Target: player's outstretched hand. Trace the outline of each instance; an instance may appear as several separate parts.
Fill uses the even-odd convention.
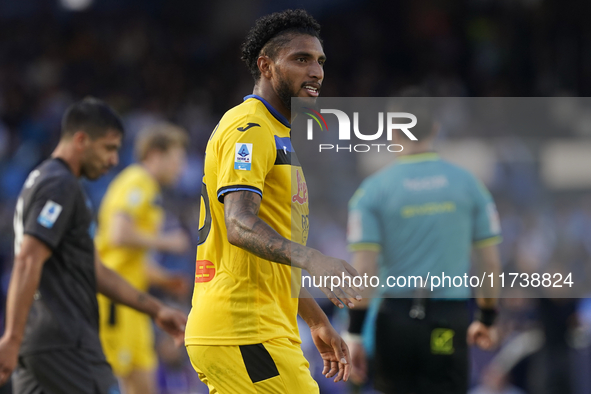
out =
[[[175,309],[166,306],[162,306],[154,319],[157,325],[173,337],[176,346],[181,346],[184,342],[184,336],[187,319],[185,313]]]
[[[498,337],[496,329],[492,326],[485,326],[482,322],[478,321],[474,321],[468,328],[467,333],[467,343],[470,345],[476,345],[484,350],[491,350],[496,346],[498,341]]]
[[[347,381],[349,377],[351,361],[348,347],[345,342],[330,324],[321,324],[310,329],[313,340],[324,362],[324,366],[322,374],[327,378],[331,378],[336,375],[333,382],[337,382],[342,380]]]
[[[310,259],[304,267],[313,278],[313,283],[322,284],[319,288],[334,304],[340,308],[346,306],[350,308],[354,308],[354,300],[358,301],[362,299],[360,292],[364,290],[363,286],[358,287],[354,286],[353,278],[359,275],[355,268],[345,261],[334,257],[327,256],[315,250]]]
[[[19,345],[13,341],[12,341],[6,336],[0,337],[0,386],[2,386],[7,382],[11,375],[17,364],[18,357]]]

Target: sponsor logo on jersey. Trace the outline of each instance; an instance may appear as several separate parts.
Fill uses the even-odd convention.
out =
[[[51,229],[55,223],[63,209],[61,205],[51,200],[48,200],[45,205],[37,219],[38,223],[47,228]]]
[[[304,180],[302,175],[299,170],[296,170],[297,192],[292,197],[292,202],[296,202],[300,204],[304,204],[304,203],[308,202],[308,191],[306,183]]]
[[[251,169],[252,157],[252,153],[253,143],[237,143],[236,146],[235,160],[235,164],[234,169],[237,170],[245,170],[250,171]]]
[[[243,132],[244,132],[253,127],[262,127],[257,123],[253,123],[249,122],[246,127],[238,127],[237,130]]]
[[[197,260],[196,263],[195,279],[195,283],[202,283],[211,281],[214,277],[216,272],[215,267],[211,261],[205,260]]]
[[[302,222],[302,244],[306,245],[309,232],[309,215],[305,215],[301,214]]]
[[[446,187],[449,185],[449,181],[445,175],[440,175],[436,176],[417,178],[408,178],[404,179],[403,184],[404,188],[411,191],[417,191],[432,190]]]

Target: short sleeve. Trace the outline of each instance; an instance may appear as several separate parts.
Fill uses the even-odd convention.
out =
[[[227,130],[227,136],[220,141],[217,149],[218,173],[217,186],[218,184],[217,196],[218,200],[223,203],[224,196],[228,193],[235,191],[248,190],[256,193],[263,197],[265,179],[268,173],[273,167],[277,154],[277,149],[274,135],[265,123],[260,120],[246,118],[245,124],[256,124],[242,132],[237,129]]]
[[[499,218],[495,204],[490,193],[481,181],[473,180],[474,198],[474,205],[473,232],[472,239],[475,247],[481,247],[499,243],[501,240],[501,230]]]
[[[72,217],[76,207],[76,198],[80,187],[76,180],[71,179],[64,177],[59,178],[50,178],[41,182],[38,186],[32,200],[26,209],[23,216],[24,220],[24,234],[31,235],[47,244],[51,248],[55,250],[60,243],[68,229],[71,223]]]
[[[349,245],[349,249],[352,251],[369,250],[374,251],[380,251],[382,239],[381,228],[377,206],[375,202],[376,196],[376,191],[368,187],[367,182],[364,182],[352,197],[349,203],[349,211],[347,233],[347,238]]]

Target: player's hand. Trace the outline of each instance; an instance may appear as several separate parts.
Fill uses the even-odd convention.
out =
[[[484,350],[490,350],[496,346],[498,341],[498,335],[496,329],[492,326],[490,327],[485,325],[479,321],[475,321],[468,327],[467,334],[467,343],[470,345],[476,345]]]
[[[15,342],[10,340],[7,336],[0,337],[0,386],[4,385],[8,380],[16,367],[18,359],[19,344]]]
[[[166,251],[175,254],[183,254],[188,250],[191,245],[190,239],[186,232],[182,230],[176,230],[165,234],[160,237],[165,239]]]
[[[317,280],[313,283],[320,283],[327,286],[320,286],[319,288],[334,304],[340,308],[346,306],[350,308],[354,308],[354,300],[358,301],[362,299],[360,292],[364,290],[363,286],[357,287],[353,286],[353,278],[359,275],[355,268],[345,261],[340,259],[331,257],[314,250],[310,259],[303,268],[306,269],[311,276]],[[330,285],[335,285],[332,290]],[[325,283],[326,276],[329,279]],[[343,282],[345,283],[337,283],[337,281]],[[344,276],[345,280],[341,280]]]
[[[330,378],[336,375],[333,382],[337,382],[342,380],[347,381],[350,375],[351,363],[348,346],[342,339],[333,327],[329,324],[321,324],[310,328],[313,341],[317,348],[324,362],[324,367],[322,373],[326,378]]]
[[[348,344],[350,350],[351,358],[351,373],[350,377],[352,382],[358,385],[361,385],[365,383],[367,379],[367,370],[368,368],[366,352],[362,343],[360,340],[352,340]]]
[[[184,312],[165,306],[160,308],[160,309],[154,319],[157,325],[173,337],[176,346],[181,346],[184,342],[184,335],[187,318]]]

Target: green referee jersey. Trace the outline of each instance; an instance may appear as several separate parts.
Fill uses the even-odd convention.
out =
[[[470,273],[470,256],[472,247],[491,245],[500,242],[500,225],[494,201],[485,186],[470,173],[462,168],[440,159],[436,153],[425,153],[401,157],[393,164],[366,179],[350,200],[349,207],[348,242],[351,251],[370,250],[380,251],[379,265],[380,283],[385,284],[387,276],[423,276],[431,275],[462,276]],[[470,288],[449,286],[446,281],[445,287],[433,292],[430,297],[445,298],[470,298]],[[409,287],[384,287],[378,288],[381,297],[409,295]]]

